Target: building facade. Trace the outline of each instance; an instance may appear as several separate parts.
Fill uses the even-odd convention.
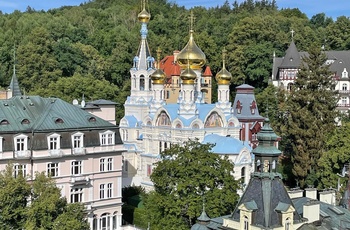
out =
[[[13,164],[15,176],[22,172],[29,182],[35,179],[36,172],[44,172],[55,180],[56,184],[61,190],[61,194],[66,197],[69,203],[82,202],[85,206],[87,213],[87,219],[92,230],[106,229],[110,230],[121,229],[122,221],[121,202],[122,176],[122,158],[123,146],[119,134],[119,130],[117,126],[83,110],[78,106],[70,104],[57,98],[44,98],[37,96],[24,96],[19,90],[17,79],[14,74],[9,91],[12,97],[0,100],[0,170],[4,170],[9,163]]]
[[[332,76],[335,83],[335,89],[339,94],[340,98],[337,105],[337,109],[341,112],[347,112],[350,108],[350,80],[349,76],[350,64],[350,51],[324,51],[327,57],[325,65],[329,65],[329,68],[332,73]],[[276,57],[275,54],[273,60],[272,81],[273,85],[288,90],[292,87],[296,78],[302,62],[303,57],[307,57],[309,53],[305,52],[299,52],[293,40],[287,49],[284,57]]]

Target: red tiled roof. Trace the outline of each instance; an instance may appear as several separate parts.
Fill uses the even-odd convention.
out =
[[[211,70],[209,66],[206,66],[206,68],[203,74],[201,75],[204,76],[209,77],[213,76]]]
[[[167,56],[163,59],[162,59],[160,63],[160,67],[164,72],[168,78],[172,76],[179,76],[181,72],[180,71],[180,66],[176,63],[174,61],[174,57],[172,54],[171,56]]]

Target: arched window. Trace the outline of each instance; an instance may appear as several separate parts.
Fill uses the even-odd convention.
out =
[[[293,86],[293,83],[288,83],[287,88],[288,91],[291,91]]]
[[[162,111],[158,117],[157,120],[157,126],[167,126],[171,125],[170,119],[166,112],[164,111]]]
[[[247,216],[245,216],[243,217],[244,225],[244,230],[249,230],[249,220]]]
[[[144,75],[141,75],[140,78],[140,88],[138,88],[142,91],[144,91],[145,87],[145,79]]]
[[[103,230],[109,230],[110,228],[110,218],[111,218],[109,213],[105,213],[101,215],[100,222],[100,229]]]
[[[290,230],[291,228],[291,219],[288,217],[285,221],[285,230]]]
[[[241,103],[238,99],[236,107],[237,113],[237,114],[241,114],[242,106],[242,104]]]
[[[241,179],[242,183],[245,183],[245,176],[246,172],[245,174],[246,167],[242,167],[241,170]]]

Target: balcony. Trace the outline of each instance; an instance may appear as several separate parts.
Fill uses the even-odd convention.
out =
[[[339,104],[338,102],[337,107],[345,108],[349,108],[350,106],[350,104],[340,103]]]
[[[62,157],[63,152],[61,151],[63,150],[56,149],[52,149],[54,150],[49,150],[49,153],[52,158],[61,157]]]
[[[84,148],[74,148],[72,152],[73,152],[73,155],[85,155],[86,153],[86,149]]]
[[[350,94],[350,90],[338,90],[338,93],[341,94],[345,94],[349,95]]]
[[[24,159],[30,158],[31,154],[30,150],[23,150],[21,151],[15,151],[15,158]]]
[[[71,184],[74,185],[88,185],[90,182],[90,178],[87,176],[71,176],[70,181]]]

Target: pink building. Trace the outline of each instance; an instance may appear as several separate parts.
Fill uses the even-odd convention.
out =
[[[122,179],[122,157],[123,147],[118,127],[94,114],[83,110],[79,107],[65,102],[56,98],[44,98],[37,96],[24,96],[18,91],[11,98],[0,100],[0,170],[4,170],[8,163],[13,163],[15,174],[23,173],[31,180],[35,179],[35,172],[45,172],[56,180],[57,185],[61,190],[62,196],[66,197],[69,202],[82,202],[86,207],[88,221],[92,230],[101,230],[122,229],[121,197]]]

